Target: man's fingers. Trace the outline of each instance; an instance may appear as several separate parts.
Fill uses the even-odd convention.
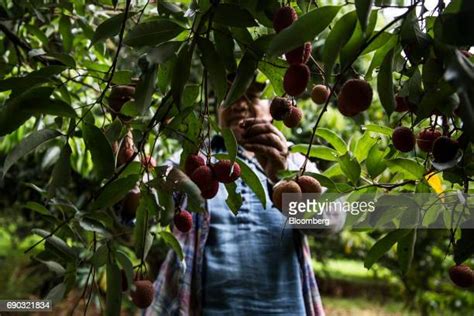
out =
[[[280,137],[273,133],[266,133],[264,134],[260,134],[253,136],[244,138],[242,141],[243,144],[259,144],[273,147],[277,149],[279,151],[284,153],[287,151],[287,147],[285,143],[283,143]]]
[[[283,158],[284,158],[284,153],[280,152],[280,151],[273,147],[257,144],[251,143],[253,144],[244,144],[243,147],[248,150],[255,153],[257,156],[262,155],[264,155],[273,160],[279,160]]]
[[[286,142],[286,139],[282,133],[274,126],[271,123],[265,122],[262,123],[254,124],[247,128],[244,133],[243,136],[245,138],[249,138],[253,136],[260,135],[258,134],[272,133],[278,136],[281,140],[281,141]]]
[[[240,124],[242,128],[248,128],[253,125],[256,124],[266,123],[270,123],[271,125],[271,122],[265,119],[259,118],[248,118],[241,121]]]

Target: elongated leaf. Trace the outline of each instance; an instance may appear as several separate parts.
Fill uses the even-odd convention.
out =
[[[338,20],[334,27],[329,34],[326,40],[323,51],[323,59],[325,71],[328,74],[332,72],[333,65],[336,61],[340,51],[344,45],[348,42],[351,37],[355,27],[357,19],[355,10],[348,13]]]
[[[130,31],[127,34],[124,40],[124,43],[129,46],[135,47],[152,46],[159,44],[172,39],[182,32],[184,30],[181,26],[170,20],[166,19],[154,19],[154,20],[147,22],[139,24]]]
[[[390,37],[387,42],[384,43],[384,45],[377,49],[373,57],[370,65],[366,73],[366,80],[368,80],[372,78],[373,73],[374,69],[375,69],[380,66],[387,54],[397,43],[398,37],[394,36],[390,36]]]
[[[369,132],[365,132],[362,136],[357,142],[354,151],[354,155],[357,159],[360,162],[364,161],[368,156],[369,152],[373,146],[377,141],[373,138],[371,137]]]
[[[367,157],[366,162],[367,171],[372,178],[374,178],[381,174],[386,168],[387,166],[384,160],[385,152],[385,151],[378,148],[380,147],[376,144],[374,144],[370,150]]]
[[[275,94],[282,96],[285,92],[283,88],[283,80],[287,67],[286,61],[279,58],[272,58],[270,59],[264,59],[258,63],[258,69],[269,79],[272,86]]]
[[[73,36],[71,26],[71,22],[69,16],[65,15],[61,15],[61,17],[59,21],[59,32],[61,35],[63,42],[63,46],[65,51],[68,52],[70,51],[72,46],[73,40]]]
[[[236,76],[228,93],[223,106],[228,106],[232,104],[242,96],[250,85],[254,77],[258,64],[258,62],[252,54],[247,51],[242,58],[239,64]]]
[[[422,164],[419,163],[414,160],[406,158],[396,158],[385,161],[390,169],[394,172],[398,172],[402,173],[405,178],[409,180],[418,180],[422,178],[424,174],[425,170]]]
[[[51,215],[47,208],[37,202],[29,201],[25,206],[25,207],[42,215],[51,216]]]
[[[49,244],[61,253],[69,258],[75,258],[76,255],[74,250],[67,245],[65,241],[58,237],[54,235],[50,236],[49,237],[50,233],[49,232],[42,229],[40,229],[34,228],[33,230],[32,228],[32,233],[36,234],[44,238],[48,236],[49,236],[46,240],[46,243]]]
[[[158,64],[162,64],[166,62],[171,58],[176,55],[176,53],[179,49],[182,43],[183,42],[174,41],[170,41],[172,42],[167,42],[163,43],[156,47],[151,49],[147,55],[147,60],[151,63]]]
[[[337,161],[338,153],[333,149],[325,146],[319,145],[312,145],[310,153],[310,157],[316,158],[329,161]],[[293,152],[298,152],[302,154],[306,154],[308,149],[309,145],[305,144],[299,144],[291,146],[290,151]]]
[[[363,30],[365,31],[367,27],[367,21],[373,4],[373,0],[359,0],[355,1],[356,10],[358,19]]]
[[[99,128],[93,125],[86,123],[84,123],[82,128],[83,136],[87,148],[91,153],[97,175],[101,179],[112,175],[114,171],[115,161],[112,150],[110,144],[105,136]]]
[[[126,177],[118,179],[106,186],[102,192],[93,203],[91,206],[92,210],[105,208],[109,207],[113,205],[122,199],[131,189],[135,187],[139,179],[139,175],[131,175]]]
[[[119,34],[121,27],[124,22],[124,12],[114,16],[106,20],[99,25],[96,30],[92,39],[91,46],[96,43]],[[128,18],[134,15],[136,13],[129,13]]]
[[[64,275],[64,274],[66,271],[64,267],[60,264],[57,262],[49,260],[50,261],[39,260],[41,259],[35,259],[46,265],[50,271],[54,272],[58,275]]]
[[[221,59],[224,63],[226,68],[229,72],[236,72],[237,66],[234,56],[234,40],[230,31],[226,28],[217,28],[213,32],[214,36],[215,48]]]
[[[113,316],[120,315],[121,307],[122,294],[121,287],[121,273],[119,268],[116,263],[107,263],[106,270],[106,280],[107,284],[106,301],[106,306],[105,315],[109,316]]]
[[[391,136],[393,132],[393,128],[392,130],[390,127],[373,124],[367,124],[363,127],[368,131],[375,132],[381,134],[392,137]]]
[[[226,190],[228,194],[226,201],[227,206],[228,206],[234,215],[237,215],[239,210],[242,205],[242,198],[240,194],[236,192],[237,187],[235,183],[233,182],[231,183],[225,184]]]
[[[217,7],[214,14],[213,20],[214,22],[234,27],[250,27],[259,25],[255,21],[251,14],[245,9],[238,5],[234,4],[221,3]]]
[[[318,136],[322,138],[332,145],[340,155],[344,155],[347,151],[347,145],[342,139],[342,138],[333,131],[326,128],[318,128],[316,134]]]
[[[210,80],[215,90],[217,98],[216,103],[219,104],[224,99],[227,88],[226,74],[225,70],[225,66],[217,52],[212,42],[204,38],[200,38],[198,41],[198,45],[201,52],[201,56],[202,62],[205,67],[209,73]]]
[[[227,152],[228,152],[230,160],[234,162],[237,156],[237,141],[234,134],[230,128],[226,128],[222,129],[222,136],[223,136]]]
[[[181,100],[182,93],[185,85],[188,80],[190,73],[191,63],[193,52],[194,46],[188,45],[184,45],[179,52],[176,64],[173,71],[173,75],[171,83],[171,89],[173,97],[175,103],[180,104]]]
[[[181,246],[179,242],[173,234],[167,231],[160,231],[159,234],[160,236],[176,253],[180,261],[184,260],[184,253]]]
[[[123,270],[125,271],[126,281],[128,285],[127,289],[130,289],[131,285],[132,284],[134,275],[133,274],[133,265],[129,258],[125,253],[121,251],[117,251],[116,254],[116,258],[117,260],[120,264]]]
[[[157,65],[153,64],[143,72],[139,82],[137,85],[136,89],[134,105],[134,110],[140,115],[144,115],[150,106],[152,101],[152,97],[156,87]]]
[[[270,45],[268,51],[269,55],[280,55],[302,45],[307,41],[311,41],[329,25],[341,7],[339,6],[325,6],[311,11],[303,15],[289,27],[283,30],[275,36]]]
[[[52,304],[55,304],[61,301],[64,297],[66,291],[66,287],[65,283],[60,283],[50,290],[45,299],[47,300],[51,300]]]
[[[345,154],[339,158],[339,162],[341,169],[346,176],[348,177],[352,184],[356,185],[360,177],[361,169],[360,165],[359,164],[356,159],[351,157],[349,153]]]
[[[409,233],[409,230],[395,230],[387,234],[381,239],[376,242],[369,251],[364,261],[364,266],[369,270],[376,261],[377,261],[386,253],[391,249],[393,245]]]
[[[379,73],[377,79],[377,88],[380,100],[386,112],[389,117],[393,113],[395,106],[395,99],[394,94],[392,73],[393,71],[393,63],[394,49],[391,49],[385,56],[381,65]]]
[[[397,250],[398,257],[401,270],[403,274],[406,274],[408,271],[412,262],[415,248],[416,236],[416,229],[410,229],[408,234],[403,237],[398,241]]]
[[[14,164],[20,159],[35,149],[35,148],[49,140],[57,137],[62,134],[56,130],[45,129],[34,132],[27,137],[12,150],[8,155],[5,160],[3,167],[3,177],[11,167]]]
[[[70,157],[72,152],[69,144],[66,144],[61,151],[59,158],[54,167],[53,170],[48,190],[49,195],[53,196],[56,189],[60,187],[65,186],[71,181],[71,172]]]

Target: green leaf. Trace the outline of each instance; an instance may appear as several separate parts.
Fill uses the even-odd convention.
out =
[[[275,94],[280,96],[285,94],[283,87],[283,80],[285,73],[287,69],[287,62],[279,58],[264,59],[265,58],[258,63],[258,69],[269,79],[272,86]]]
[[[339,158],[339,162],[341,169],[346,176],[348,177],[352,184],[356,185],[360,177],[361,169],[360,165],[359,164],[356,159],[351,157],[349,153],[345,154]]]
[[[230,128],[223,128],[221,132],[224,139],[225,145],[231,161],[234,162],[237,156],[237,148],[238,146],[237,141],[233,132]]]
[[[112,175],[114,171],[115,167],[115,160],[113,154],[112,149],[110,144],[105,136],[99,128],[93,125],[87,123],[83,123],[82,130],[84,140],[87,148],[91,153],[94,164],[94,168],[97,174],[100,179],[108,177]]]
[[[392,172],[398,172],[402,173],[404,177],[408,180],[417,180],[422,179],[425,172],[424,166],[414,160],[406,158],[395,158],[386,161],[387,164]]]
[[[134,74],[130,71],[126,70],[123,70],[119,71],[115,71],[113,75],[112,82],[114,84],[121,85],[125,85],[130,83],[133,75]]]
[[[4,163],[3,168],[3,178],[8,170],[20,159],[35,149],[35,148],[49,140],[57,137],[62,134],[56,130],[44,129],[32,133],[22,140],[7,156]]]
[[[474,18],[474,8],[472,5],[471,1],[466,0],[462,1],[452,1],[443,12],[436,20],[434,30],[436,39],[455,46],[470,46],[474,45],[474,37],[472,32],[466,32],[466,30],[472,30]]]
[[[151,209],[153,205],[152,199],[154,198],[151,195],[146,189],[141,192],[140,202],[136,212],[136,218],[135,225],[133,233],[135,244],[135,253],[137,258],[141,258],[146,259],[146,240],[149,234],[149,230],[148,223],[151,217]]]
[[[325,6],[313,10],[303,15],[291,25],[283,30],[275,36],[270,45],[268,51],[269,55],[280,55],[302,45],[308,41],[313,41],[315,37],[323,31],[332,21],[340,9],[340,6]]]
[[[52,235],[46,239],[46,243],[50,245],[57,250],[63,255],[64,255],[70,259],[75,259],[76,255],[75,251],[67,245],[65,241],[58,237],[54,235]],[[43,230],[44,229],[33,228],[32,233],[36,234],[44,238],[45,238],[51,234],[47,231]]]
[[[146,113],[151,104],[153,94],[156,88],[157,66],[158,65],[152,64],[147,70],[143,72],[139,82],[136,87],[135,98],[134,104],[136,112],[142,115]]]
[[[247,51],[242,58],[240,62],[237,70],[237,74],[228,93],[223,106],[228,106],[232,104],[242,96],[246,91],[252,82],[258,65],[258,61],[255,58],[251,53]]]
[[[374,54],[370,65],[366,73],[366,80],[370,80],[372,77],[373,71],[378,67],[379,67],[385,58],[387,54],[397,43],[398,37],[394,36],[391,36],[389,40],[382,46],[376,50],[375,54]]]
[[[242,199],[241,194],[240,194],[236,192],[237,186],[234,182],[226,184],[225,183],[226,190],[228,194],[228,196],[226,200],[227,205],[234,215],[237,215],[239,210],[242,205]]]
[[[367,27],[367,21],[373,4],[373,0],[359,0],[355,1],[356,10],[358,19],[363,30],[365,31]]]
[[[60,302],[64,297],[66,291],[66,287],[65,283],[60,283],[50,290],[45,299],[47,300],[51,300],[52,304],[55,304]]]
[[[364,161],[368,156],[369,152],[373,146],[377,141],[373,138],[371,137],[369,132],[365,132],[362,136],[357,142],[354,151],[354,155],[357,159],[360,162]]]
[[[59,158],[54,167],[53,170],[48,190],[49,195],[51,198],[54,194],[57,188],[63,187],[67,187],[67,186],[71,180],[71,172],[70,157],[72,152],[69,144],[66,144],[61,151]]]
[[[71,23],[68,15],[61,15],[61,17],[59,21],[59,32],[61,35],[63,42],[64,50],[67,52],[71,50],[73,41],[73,35],[71,27]]]
[[[384,160],[385,155],[385,151],[380,149],[378,145],[374,144],[370,150],[367,156],[366,163],[367,170],[371,178],[375,178],[383,172],[386,168],[386,164]]]
[[[181,98],[184,87],[188,80],[190,73],[191,64],[194,46],[190,45],[183,45],[181,49],[178,54],[177,61],[173,71],[173,75],[171,79],[171,89],[174,101],[179,105],[181,101]]]
[[[239,165],[241,169],[241,178],[250,188],[254,192],[264,208],[266,207],[266,195],[264,187],[262,182],[258,176],[254,172],[244,161],[237,157],[236,161]],[[230,159],[228,154],[217,154],[214,156],[218,159]]]
[[[414,254],[416,238],[416,229],[412,229],[398,241],[397,249],[397,253],[400,267],[403,274],[407,273],[410,267]]]
[[[374,32],[374,36],[377,35],[377,37],[361,52],[360,56],[366,55],[367,54],[378,49],[388,43],[392,38],[396,38],[397,37],[393,34],[387,32],[383,32],[379,34],[378,32]]]
[[[391,49],[384,58],[379,71],[377,79],[377,88],[380,100],[382,105],[389,118],[395,108],[395,98],[394,94],[392,72],[393,74],[393,65],[394,49]]]
[[[155,46],[162,43],[172,39],[182,32],[184,30],[181,26],[170,20],[166,19],[154,19],[154,20],[138,24],[130,31],[126,34],[124,41],[125,44],[132,47]]]
[[[379,260],[382,256],[390,250],[394,244],[400,240],[409,233],[409,230],[395,230],[385,235],[382,239],[378,240],[371,248],[368,253],[364,261],[364,266],[369,270],[375,262]]]
[[[125,13],[120,13],[106,20],[99,25],[96,30],[92,39],[91,46],[108,38],[112,37],[116,35],[120,32],[122,25],[124,22]],[[128,18],[134,15],[136,13],[129,13]]]
[[[176,55],[177,50],[178,51],[182,44],[182,42],[174,41],[169,41],[171,42],[167,42],[163,43],[156,47],[151,49],[148,53],[146,58],[149,63],[158,64],[162,64],[166,62],[171,58]]]
[[[223,61],[227,70],[232,73],[236,71],[237,65],[234,56],[234,40],[230,31],[226,28],[216,28],[213,32],[214,37],[214,41],[216,50],[220,57],[221,61]]]
[[[29,201],[25,206],[25,207],[42,215],[51,216],[51,215],[47,208],[37,202]]]
[[[129,191],[135,187],[139,179],[139,175],[131,175],[126,177],[117,179],[106,186],[94,202],[92,203],[91,208],[93,210],[106,208],[111,206],[120,201]]]
[[[340,52],[343,46],[348,42],[352,35],[356,25],[357,19],[356,13],[357,12],[353,11],[346,14],[341,18],[337,21],[334,27],[330,32],[325,42],[323,50],[322,57],[324,64],[325,73],[330,74]]]
[[[101,234],[106,237],[110,237],[110,232],[109,232],[104,224],[98,220],[93,218],[87,217],[81,217],[79,221],[79,225],[86,231],[96,232],[97,233]]]
[[[106,299],[106,303],[105,316],[113,316],[120,315],[121,307],[122,296],[121,277],[121,273],[119,268],[117,264],[108,262],[106,268],[106,280],[107,286]]]
[[[310,157],[316,158],[329,161],[337,161],[338,153],[333,149],[325,146],[319,145],[312,145],[310,153]],[[305,154],[307,153],[308,147],[310,145],[304,144],[299,144],[291,146],[290,151],[294,153],[298,153]]]
[[[226,75],[225,66],[217,52],[212,42],[207,39],[203,38],[199,38],[198,43],[199,48],[201,52],[201,59],[203,64],[205,68],[209,73],[211,83],[214,88],[217,97],[216,104],[220,104],[220,102],[224,99],[227,89],[227,80]]]
[[[326,128],[318,128],[316,132],[316,136],[318,136],[324,139],[325,140],[335,148],[339,155],[344,155],[347,151],[347,145],[339,135],[338,135],[333,131]]]
[[[213,20],[214,22],[234,27],[250,27],[258,25],[250,13],[245,9],[241,6],[234,4],[230,4],[222,3],[217,6],[214,13]]]
[[[133,269],[133,265],[127,254],[121,251],[117,251],[116,254],[116,258],[117,260],[120,264],[125,273],[127,279],[126,281],[128,285],[128,289],[130,289],[133,281],[134,274]]]
[[[367,124],[363,127],[368,131],[369,131],[385,135],[391,137],[392,134],[394,130],[389,127],[380,125],[372,124]]]
[[[60,264],[57,262],[49,260],[49,261],[42,260],[38,259],[35,259],[47,266],[49,270],[61,276],[62,274],[63,276],[66,271],[65,268]]]
[[[167,245],[168,245],[174,250],[178,257],[180,261],[184,261],[184,253],[181,246],[179,242],[173,234],[167,231],[163,231],[165,230],[159,232],[160,237],[164,240]]]

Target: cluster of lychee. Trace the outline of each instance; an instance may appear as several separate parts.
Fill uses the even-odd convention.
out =
[[[459,147],[458,142],[447,135],[443,136],[441,132],[433,127],[424,128],[416,137],[411,128],[400,126],[395,128],[392,134],[392,143],[396,149],[402,152],[408,152],[414,150],[416,144],[421,151],[432,154],[435,162],[440,163],[446,163],[454,159],[458,153]]]
[[[294,179],[288,180],[281,180],[273,187],[272,200],[274,204],[278,209],[283,210],[283,193],[291,193],[299,195],[303,193],[322,193],[322,188],[318,180],[310,176],[306,175],[301,175],[303,176],[298,176]]]
[[[270,107],[270,113],[273,119],[278,121],[282,121],[288,128],[293,128],[299,125],[303,117],[303,113],[301,109],[296,107],[296,105],[290,99],[282,97],[275,97],[272,101]]]
[[[449,276],[453,283],[460,287],[465,288],[469,288],[474,286],[474,271],[468,266],[464,264],[461,264],[453,266],[449,269]]]

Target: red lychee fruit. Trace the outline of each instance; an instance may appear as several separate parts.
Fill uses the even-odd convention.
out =
[[[200,190],[201,190],[201,194],[203,198],[208,199],[212,198],[216,195],[218,191],[219,185],[218,181],[216,179],[212,170],[209,166],[201,166],[194,171],[191,176],[191,180],[196,183]]]
[[[292,180],[282,180],[277,183],[273,188],[273,192],[272,197],[273,202],[278,209],[282,210],[283,202],[283,194],[286,193],[292,193],[301,194],[302,192],[300,187],[297,182],[296,182]]]
[[[319,181],[312,177],[311,176],[303,175],[304,176],[299,176],[296,180],[301,189],[302,193],[320,193],[322,192],[322,188],[319,182]]]
[[[133,147],[122,147],[119,152],[117,159],[117,162],[118,166],[125,164],[131,160],[135,153],[135,151]]]
[[[297,126],[298,126],[301,121],[303,116],[303,112],[300,108],[294,107],[292,107],[289,114],[283,121],[286,127],[287,126],[289,128],[293,128]]]
[[[273,119],[278,120],[283,120],[287,117],[290,112],[292,105],[290,100],[286,98],[276,97],[272,100],[270,107],[270,113]]]
[[[330,89],[324,85],[318,84],[313,87],[311,94],[311,98],[314,103],[319,104],[325,104],[327,100],[330,96]]]
[[[219,189],[219,182],[215,179],[208,183],[208,185],[204,188],[200,188],[201,190],[201,196],[205,199],[210,199],[214,198],[217,194]]]
[[[126,219],[131,219],[135,217],[137,209],[139,205],[140,199],[140,191],[139,187],[135,187],[127,193],[127,194],[122,201],[122,216]]]
[[[293,64],[295,65],[290,65],[285,74],[283,82],[284,89],[287,94],[294,97],[302,94],[305,90],[310,78],[310,71],[307,65],[303,64]]]
[[[339,110],[343,115],[348,116],[353,116],[368,109],[372,101],[373,93],[371,86],[364,80],[360,79],[351,79],[346,81],[342,87],[338,97],[338,106]]]
[[[236,162],[232,163],[232,161],[228,160],[221,160],[211,166],[214,173],[215,178],[220,182],[225,183],[229,183],[234,182],[239,176],[240,178],[241,170],[239,164]]]
[[[414,149],[415,143],[415,137],[412,131],[412,130],[407,127],[400,126],[396,128],[395,129],[392,134],[392,140],[394,147],[398,150],[402,152],[408,152]]]
[[[456,265],[451,267],[449,270],[449,276],[453,283],[460,287],[464,288],[468,288],[474,285],[474,273],[470,267],[464,264],[459,264],[461,265]]]
[[[135,289],[130,292],[130,294],[132,301],[137,307],[142,309],[146,308],[151,305],[153,301],[155,292],[152,282],[148,280],[138,280],[134,281]]]
[[[186,210],[183,209],[176,213],[173,219],[174,224],[176,228],[180,231],[184,233],[187,233],[192,227],[193,220],[192,218],[192,214]]]
[[[308,61],[311,54],[312,48],[311,42],[307,42],[302,46],[298,47],[286,53],[285,54],[286,59],[289,64],[306,64]]]
[[[435,129],[431,128],[426,128],[418,134],[417,140],[417,144],[419,149],[425,152],[431,152],[432,150],[433,144],[436,139],[442,136],[441,132]]]
[[[194,171],[198,168],[205,165],[206,163],[204,157],[201,156],[197,154],[190,154],[186,159],[184,167],[185,169],[185,173],[189,176],[191,176]]]
[[[289,26],[295,21],[298,19],[297,13],[296,12],[292,7],[288,6],[284,6],[284,7],[279,8],[274,15],[273,20],[273,26],[276,32],[278,33],[285,28]]]
[[[432,150],[433,157],[435,162],[441,163],[445,163],[450,161],[454,159],[459,149],[459,145],[457,141],[450,138],[446,136],[441,136],[436,139],[433,143]]]
[[[156,166],[156,159],[151,156],[147,155],[141,159],[141,162],[143,166],[144,167],[149,171],[153,170]]]

